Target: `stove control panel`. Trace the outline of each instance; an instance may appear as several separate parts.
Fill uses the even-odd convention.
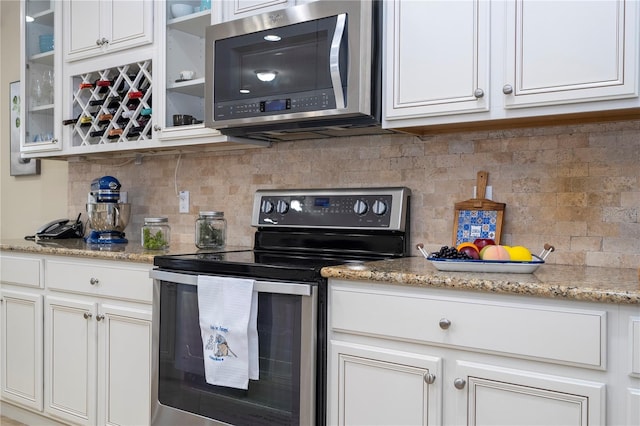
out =
[[[404,187],[386,188],[338,189],[276,190],[260,190],[255,193],[252,221],[252,226],[261,227],[293,227],[349,229],[384,229],[404,232],[408,214],[410,190]]]

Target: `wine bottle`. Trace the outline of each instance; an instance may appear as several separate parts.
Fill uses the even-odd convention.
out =
[[[107,138],[110,139],[115,139],[119,138],[123,131],[122,129],[111,129],[108,134]]]
[[[108,123],[113,119],[113,115],[111,114],[101,114],[98,118],[98,125],[103,125]]]
[[[105,129],[103,129],[99,130],[90,132],[90,136],[93,137],[100,137],[104,135],[105,131]]]
[[[97,99],[89,101],[89,105],[92,106],[99,106],[104,104],[105,102],[105,100],[103,99]]]
[[[90,126],[93,120],[93,118],[89,116],[84,116],[79,119],[79,123],[81,127],[83,127]]]

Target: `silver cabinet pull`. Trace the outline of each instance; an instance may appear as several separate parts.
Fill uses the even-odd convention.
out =
[[[424,374],[424,381],[428,384],[432,384],[435,382],[436,378],[435,374],[433,374],[428,372]]]
[[[451,321],[445,318],[441,318],[443,319],[440,319],[439,324],[440,328],[444,330],[448,329],[451,325]]]
[[[94,277],[91,277],[90,279],[90,283],[91,285],[95,285],[99,284],[99,279]]]
[[[92,314],[88,312],[85,312],[83,315],[85,319],[89,319],[92,318]]]
[[[462,378],[456,378],[454,381],[454,387],[458,389],[462,389],[464,388],[466,384],[466,380]]]
[[[503,93],[506,94],[512,94],[513,92],[513,87],[509,84],[507,84],[503,86]]]
[[[481,88],[477,88],[474,92],[474,96],[477,98],[482,98],[484,96],[484,92]]]
[[[97,315],[96,316],[96,320],[99,321],[103,320],[106,317],[103,315],[99,314]]]

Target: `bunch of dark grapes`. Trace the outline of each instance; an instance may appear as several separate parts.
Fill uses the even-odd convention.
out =
[[[459,252],[455,247],[444,246],[437,252],[431,253],[431,257],[441,259],[472,259],[468,254]]]

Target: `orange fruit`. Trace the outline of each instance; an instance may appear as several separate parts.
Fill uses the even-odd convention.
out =
[[[459,251],[464,247],[471,247],[475,249],[475,250],[479,252],[479,250],[477,246],[473,243],[469,242],[462,242],[455,248]]]

